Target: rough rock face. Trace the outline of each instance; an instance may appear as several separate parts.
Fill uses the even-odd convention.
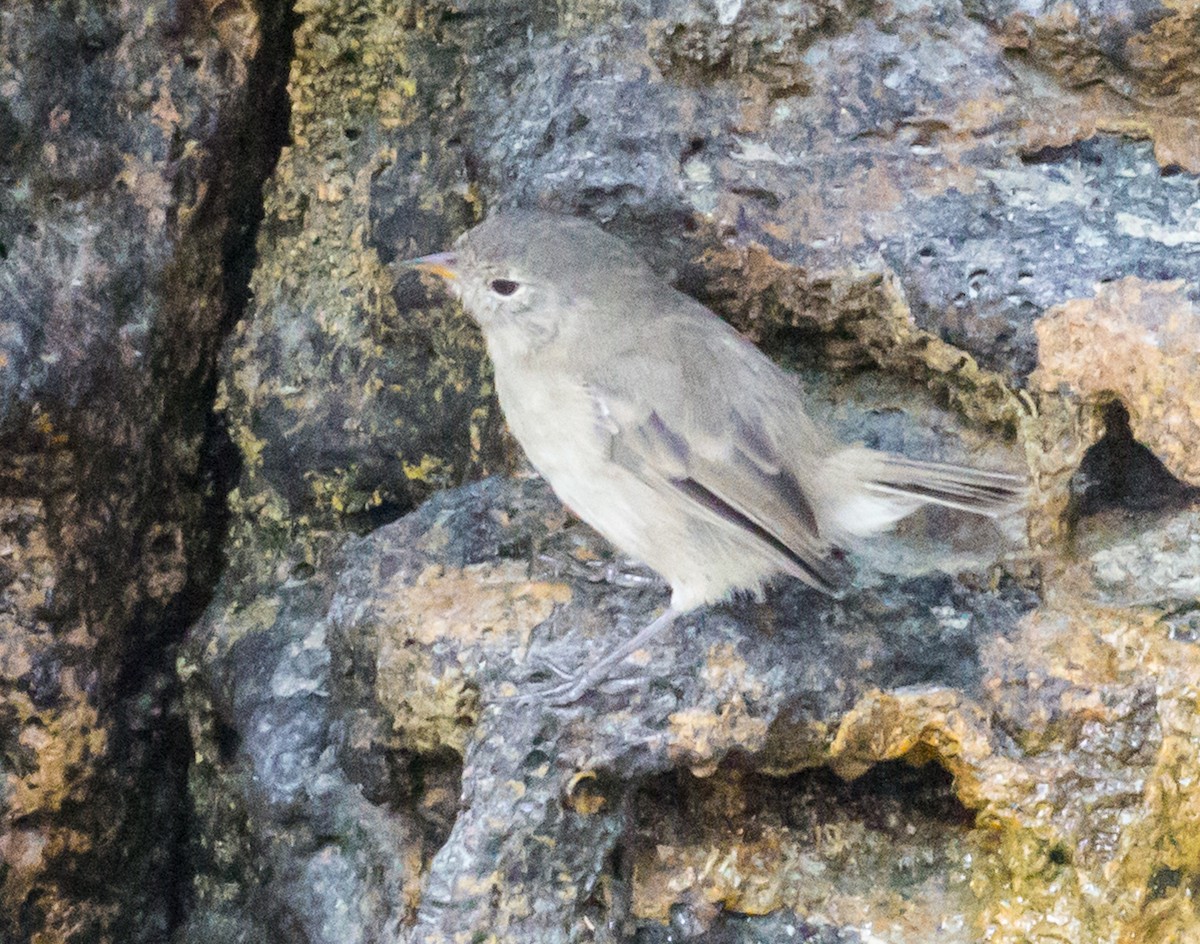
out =
[[[1192,385],[1187,371],[1200,273],[1195,5],[671,2],[488,4],[465,1],[448,7],[303,3],[292,77],[292,139],[269,190],[253,306],[229,349],[223,397],[246,467],[234,497],[230,572],[182,659],[197,757],[192,779],[204,860],[186,940],[359,941],[1189,941],[1200,935],[1196,704]],[[634,242],[675,283],[708,303],[805,378],[817,412],[846,435],[891,449],[1030,470],[1028,513],[997,531],[936,514],[917,521],[859,565],[857,590],[837,603],[783,582],[765,601],[698,612],[638,663],[647,680],[560,711],[515,699],[557,662],[570,666],[635,630],[665,602],[663,587],[594,537],[535,482],[491,480],[440,494],[403,519],[377,528],[441,487],[512,465],[473,329],[411,274],[389,275],[387,261],[439,249],[494,206],[535,204],[588,215]]]
[[[293,6],[191,4],[0,6],[0,677],[0,937],[20,941],[334,942],[445,941],[1191,942],[1200,939],[1200,737],[1197,695],[1194,324],[1200,286],[1200,4],[1169,2],[610,0],[414,3],[302,0]],[[481,477],[521,465],[494,403],[479,337],[460,312],[388,261],[439,249],[495,206],[538,204],[589,216],[634,242],[668,276],[802,374],[817,412],[848,436],[903,452],[1029,469],[1027,514],[996,531],[931,514],[859,563],[855,592],[835,603],[783,582],[764,601],[698,612],[640,660],[647,681],[561,711],[512,700],[556,663],[571,665],[636,630],[666,599],[654,578],[618,557],[534,481]],[[241,465],[224,522],[211,416],[216,402]],[[209,599],[224,525],[225,577],[177,659],[172,644]],[[286,121],[287,139],[260,201],[256,189]],[[286,98],[262,96],[291,56]],[[215,385],[215,348],[237,317],[228,341]],[[261,208],[256,253],[245,244]]]
[[[1073,299],[1051,309],[1035,325],[1041,358],[1035,382],[1041,389],[1054,391],[1062,386],[1093,400],[1117,399],[1131,415],[1131,434],[1165,463],[1170,472],[1185,482],[1200,483],[1200,458],[1192,448],[1200,438],[1200,391],[1193,389],[1198,380],[1194,368],[1200,360],[1200,338],[1195,330],[1200,312],[1188,297],[1186,281],[1148,282],[1134,276],[1098,285],[1091,297]],[[1108,352],[1102,360],[1095,357],[1097,349]]]
[[[256,627],[265,615],[227,605],[210,613],[211,626],[236,632],[211,693],[223,750],[210,763],[242,805],[236,833],[249,834],[258,892],[287,915],[287,939],[444,941],[479,932],[514,941],[646,939],[758,939],[790,924],[819,940],[872,940],[856,928],[898,941],[1026,939],[1153,940],[1160,922],[1175,922],[1174,940],[1187,940],[1193,913],[1183,883],[1195,824],[1187,796],[1197,743],[1194,723],[1195,635],[1186,611],[1130,610],[1130,594],[1190,563],[1194,513],[1172,518],[1149,571],[1137,546],[1103,545],[1063,582],[1091,590],[1045,604],[1008,577],[991,584],[934,575],[903,579],[874,576],[841,603],[786,585],[762,606],[749,603],[699,613],[641,661],[649,680],[564,712],[516,700],[545,661],[572,664],[612,638],[612,626],[637,627],[665,602],[666,589],[611,553],[587,527],[571,523],[540,482],[491,480],[432,500],[419,513],[354,541],[312,579],[283,589],[267,630]],[[1175,579],[1159,596],[1187,594]]]
[[[975,593],[941,575],[879,582],[840,605],[792,585],[766,606],[732,606],[685,620],[672,647],[648,655],[649,683],[566,714],[516,700],[543,660],[570,663],[612,638],[612,625],[636,627],[666,600],[665,588],[610,552],[588,528],[569,524],[545,485],[495,479],[436,498],[418,513],[349,544],[329,571],[341,573],[335,584],[320,575],[285,592],[269,629],[255,632],[231,609],[216,610],[209,619],[244,631],[228,652],[213,708],[234,733],[222,765],[225,782],[245,803],[245,828],[266,842],[263,893],[286,909],[302,940],[384,940],[396,925],[410,925],[403,939],[443,942],[489,927],[502,940],[574,940],[591,924],[601,939],[620,939],[621,920],[650,927],[678,905],[699,910],[689,921],[711,922],[713,902],[750,915],[799,904],[791,880],[769,871],[819,861],[802,830],[862,829],[863,809],[835,812],[837,788],[830,779],[773,780],[830,761],[853,774],[890,757],[967,738],[982,761],[988,752],[982,713],[967,702],[983,693],[982,647],[1015,634],[1034,597],[1011,580]],[[962,875],[955,894],[966,900],[969,816],[947,791],[920,778],[912,786],[951,811],[953,829],[926,819],[944,858]],[[839,891],[831,881],[822,887],[843,897],[838,911],[815,910],[823,919],[880,920],[899,899],[865,887]],[[909,744],[863,743],[866,720],[848,721],[865,703],[886,712]],[[740,861],[741,826],[717,810],[724,802],[763,822]],[[953,881],[925,866],[914,882],[939,906]],[[780,812],[810,794],[825,800],[829,815]],[[300,873],[320,881],[324,903],[314,905],[311,885],[295,886]],[[910,908],[906,923],[925,928],[935,918]],[[892,799],[899,837],[905,804]],[[727,863],[706,862],[724,842]],[[883,863],[886,839],[870,839]],[[809,887],[802,900],[815,904],[823,897]]]
[[[244,295],[249,232],[285,113],[278,63],[287,61],[282,7],[239,3],[218,5],[139,3],[0,4],[0,939],[9,942],[160,942],[168,936],[189,894],[186,777],[190,754],[172,648],[202,611],[219,570],[219,537],[224,514],[217,428],[211,412],[220,342]],[[251,120],[251,105],[269,113]]]

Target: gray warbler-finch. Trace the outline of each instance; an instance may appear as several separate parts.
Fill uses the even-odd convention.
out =
[[[1012,475],[919,461],[840,442],[805,414],[805,394],[797,380],[700,303],[664,283],[630,246],[585,220],[541,212],[499,212],[459,238],[452,250],[405,263],[441,277],[482,331],[494,368],[496,389],[507,423],[534,466],[568,507],[622,551],[661,573],[671,587],[670,606],[633,638],[542,693],[551,703],[571,703],[604,679],[615,665],[669,627],[678,615],[741,590],[759,591],[766,580],[781,571],[831,594],[837,578],[830,556],[885,530],[926,503],[994,516],[1013,509],[1023,492],[1023,480]]]

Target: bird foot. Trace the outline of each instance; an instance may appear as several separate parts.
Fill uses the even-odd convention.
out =
[[[632,678],[613,675],[613,670],[636,651],[650,642],[672,626],[678,613],[669,608],[632,638],[575,672],[570,672],[554,661],[544,656],[537,657],[535,671],[543,669],[558,677],[560,681],[512,698],[520,703],[540,702],[555,707],[567,707],[577,702],[590,692],[603,686],[607,690],[611,689],[610,682],[627,689],[645,682],[645,676]]]
[[[561,662],[544,654],[540,654],[531,658],[522,687],[526,690],[507,699],[521,705],[539,703],[555,707],[567,707],[581,700],[592,688],[617,679],[606,679],[604,671],[595,672],[596,665],[586,665],[572,670]]]
[[[606,695],[617,695],[644,685],[645,677],[612,677],[597,684],[584,673],[579,677],[549,688],[536,694],[537,700],[552,708],[567,708],[578,703],[592,691],[602,691]]]
[[[567,672],[561,667],[546,660],[543,665],[545,669],[553,673],[559,679],[542,685],[531,691],[511,697],[514,702],[524,705],[537,703],[556,708],[566,708],[578,703],[592,691],[599,691],[606,695],[617,695],[645,685],[646,679],[645,674],[617,675],[609,674],[605,665],[600,672],[593,671],[597,666],[585,667],[574,673]]]
[[[602,583],[623,588],[641,588],[662,583],[652,572],[628,560],[602,560],[580,561],[569,555],[540,553],[537,558],[540,563],[548,566],[556,577],[568,576],[584,580],[590,583]]]

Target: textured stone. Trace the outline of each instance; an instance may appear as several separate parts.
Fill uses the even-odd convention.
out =
[[[1034,381],[1044,390],[1056,390],[1061,385],[1093,403],[1116,396],[1129,411],[1132,434],[1161,460],[1174,475],[1193,484],[1200,483],[1200,382],[1195,368],[1200,359],[1200,310],[1188,296],[1188,286],[1181,280],[1151,284],[1133,276],[1096,286],[1094,297],[1074,300],[1051,309],[1036,325],[1041,362]]]
[[[1034,598],[1010,582],[985,591],[969,575],[899,580],[876,574],[840,603],[785,582],[763,605],[741,604],[696,614],[637,662],[649,679],[562,711],[510,700],[538,677],[543,660],[569,665],[591,654],[617,623],[631,631],[666,601],[666,587],[642,580],[585,528],[567,521],[543,485],[491,480],[431,501],[416,514],[357,541],[289,594],[291,604],[219,662],[192,667],[202,678],[220,664],[227,682],[209,681],[238,749],[213,763],[258,837],[273,837],[260,893],[279,903],[310,939],[326,940],[327,901],[295,898],[286,878],[338,853],[318,840],[334,809],[356,817],[359,856],[337,900],[375,902],[354,925],[366,941],[400,921],[415,920],[403,940],[448,941],[479,932],[507,940],[574,941],[607,926],[609,939],[653,939],[657,922],[669,920],[687,941],[707,933],[762,934],[753,923],[730,931],[718,911],[779,916],[853,940],[857,929],[901,941],[1040,940],[1066,926],[1071,940],[1146,940],[1162,914],[1183,942],[1196,926],[1186,903],[1187,878],[1167,888],[1165,876],[1190,874],[1193,853],[1161,838],[1191,835],[1194,780],[1184,773],[1198,743],[1193,728],[1197,649],[1180,614],[1117,610],[1086,569],[1060,580],[1054,601],[1030,611]],[[432,633],[415,601],[428,600],[431,582],[455,581],[454,630]],[[539,611],[495,609],[497,599],[540,599],[559,603]],[[423,870],[420,893],[397,868],[401,860]],[[843,784],[820,767],[863,781]]]
[[[1195,527],[1186,484],[1140,474],[1155,463],[1187,476],[1186,393],[1165,403],[1200,287],[1194,4],[616,2],[420,5],[309,0],[298,6],[290,139],[268,191],[252,304],[227,351],[222,402],[243,460],[222,590],[184,652],[200,864],[186,940],[325,941],[951,941],[1188,944],[1200,935],[1195,912],[1195,649],[1188,581]],[[845,601],[827,601],[783,581],[765,602],[703,610],[633,661],[649,680],[560,712],[511,700],[559,663],[570,667],[638,628],[666,599],[655,578],[609,550],[533,482],[492,480],[434,495],[448,485],[519,464],[493,403],[479,339],[458,311],[386,262],[440,249],[495,206],[536,204],[589,216],[632,242],[676,285],[707,303],[802,377],[817,413],[848,438],[919,455],[1030,471],[1027,518],[992,527],[928,514],[876,547]],[[1065,311],[1155,327],[1153,298],[1177,314],[1162,351],[1048,332]],[[1133,426],[1121,427],[1084,380],[1087,364],[1139,365],[1138,383],[1117,387]]]
[[[0,938],[7,942],[161,942],[170,934],[189,889],[186,776],[190,755],[174,669],[174,645],[202,610],[219,571],[224,489],[233,464],[211,412],[220,340],[243,299],[248,245],[284,102],[279,67],[287,55],[282,8],[276,4],[81,3],[0,5],[0,862]]]
[[[945,684],[979,692],[981,634],[1010,632],[1030,598],[1016,587],[976,599],[941,576],[883,583],[844,606],[792,586],[770,608],[736,607],[690,617],[678,633],[676,654],[648,651],[650,684],[563,714],[516,700],[543,659],[569,663],[602,644],[613,621],[635,627],[665,600],[665,587],[642,580],[622,589],[602,579],[614,567],[625,568],[586,527],[569,523],[544,485],[493,480],[433,500],[414,515],[347,546],[341,556],[289,593],[291,602],[265,626],[244,634],[219,664],[226,683],[211,677],[205,690],[223,692],[211,710],[233,727],[237,753],[220,762],[223,779],[259,836],[277,836],[263,891],[272,899],[287,899],[286,880],[318,854],[312,843],[330,808],[352,801],[401,832],[425,809],[440,810],[440,850],[409,836],[401,857],[428,864],[411,939],[438,941],[490,927],[504,939],[575,940],[604,907],[629,908],[611,900],[609,867],[628,802],[651,803],[657,779],[683,768],[722,780],[725,761],[735,755],[778,775],[830,759],[840,715],[873,687]],[[447,767],[461,771],[464,807],[432,777],[405,787],[397,771]],[[404,900],[384,900],[366,917],[368,938],[404,915]],[[294,918],[312,939],[322,940],[323,905],[295,905]],[[659,916],[634,877],[632,920]],[[453,607],[427,612],[431,587],[454,587]],[[383,849],[359,879],[396,867]],[[797,902],[779,894],[758,900],[754,913]],[[217,612],[207,638],[240,618]],[[444,632],[430,626],[429,617],[449,619]],[[189,661],[190,671],[205,676],[213,670]],[[926,651],[909,651],[919,637]]]
[[[390,291],[392,283],[370,243],[370,219],[378,210],[376,178],[386,168],[404,180],[394,197],[403,220],[387,232],[401,246],[443,241],[477,215],[456,152],[437,153],[438,144],[459,133],[460,116],[445,112],[445,124],[424,119],[437,114],[435,89],[417,87],[414,76],[455,83],[445,51],[435,48],[432,38],[406,28],[416,14],[401,2],[369,6],[340,0],[301,3],[289,89],[291,99],[290,146],[284,149],[264,196],[265,228],[251,285],[254,300],[229,349],[220,402],[246,463],[233,503],[248,517],[305,538],[313,526],[369,528],[411,509],[416,501],[478,469],[490,447],[489,381],[481,362],[482,346],[476,329],[442,300],[431,303],[415,285],[399,311]],[[234,547],[246,546],[248,564],[260,558],[251,538],[235,536]]]

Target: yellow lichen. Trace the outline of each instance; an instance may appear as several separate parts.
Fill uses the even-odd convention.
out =
[[[550,616],[554,606],[567,603],[572,595],[566,584],[529,580],[525,564],[511,561],[495,564],[471,565],[460,570],[431,565],[410,586],[402,574],[381,583],[372,604],[372,620],[380,635],[377,659],[377,695],[407,747],[424,752],[448,745],[461,753],[479,710],[478,697],[465,672],[457,666],[436,667],[428,648],[451,639],[461,646],[477,643],[499,645],[510,652],[526,649],[530,631]]]

